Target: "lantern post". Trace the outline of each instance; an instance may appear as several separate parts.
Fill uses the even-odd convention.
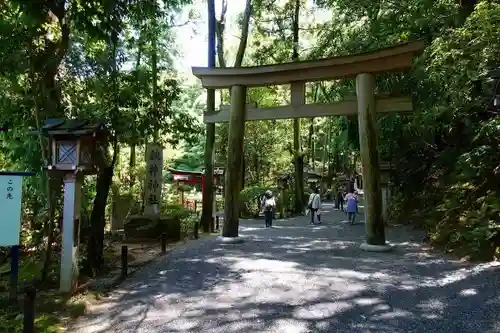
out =
[[[50,162],[47,168],[49,173],[63,179],[64,185],[62,240],[60,279],[60,292],[72,292],[76,291],[79,272],[78,267],[78,250],[80,234],[82,185],[85,175],[97,174],[101,163],[99,157],[101,146],[106,142],[106,132],[103,123],[91,123],[87,121],[71,119],[48,119],[42,129],[44,135],[48,136],[50,147]]]

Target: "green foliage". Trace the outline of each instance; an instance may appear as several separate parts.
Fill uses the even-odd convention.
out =
[[[406,213],[414,220],[421,221],[435,243],[442,245],[448,250],[482,259],[493,258],[500,245],[499,194],[499,131],[500,119],[497,112],[488,111],[486,107],[491,101],[493,86],[487,75],[492,66],[500,63],[500,57],[496,51],[500,46],[499,4],[482,0],[461,27],[448,31],[434,40],[419,63],[415,73],[417,81],[419,111],[412,121],[406,123],[399,139],[400,143],[405,142],[409,151],[397,153],[398,161],[397,177],[403,196],[393,205],[395,214],[402,219]]]
[[[260,186],[248,186],[243,189],[240,193],[240,200],[241,204],[240,209],[240,216],[255,216],[260,210],[260,197],[265,191],[269,189],[268,187]]]
[[[180,204],[169,204],[162,206],[162,215],[166,216],[177,217],[181,219],[185,219],[186,218],[190,215],[190,211],[186,208]]]
[[[195,215],[191,211],[180,204],[167,204],[162,207],[162,215],[172,217],[179,218],[181,222],[181,233],[186,234],[190,234],[194,229],[195,222],[200,218]]]

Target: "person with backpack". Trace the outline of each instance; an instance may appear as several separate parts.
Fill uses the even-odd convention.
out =
[[[272,228],[272,222],[275,206],[276,208],[276,202],[274,197],[271,191],[267,190],[265,193],[261,203],[261,210],[263,211],[265,219],[265,227],[268,228]]]
[[[311,215],[311,219],[310,224],[315,224],[314,219],[315,215],[317,216],[318,220],[318,224],[321,224],[320,207],[321,209],[321,199],[318,188],[316,188],[310,195],[308,202],[308,208]]]

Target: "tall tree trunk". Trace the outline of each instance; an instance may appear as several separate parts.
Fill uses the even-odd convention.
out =
[[[216,20],[215,27],[217,46],[217,56],[219,64],[219,67],[226,67],[226,64],[224,54],[225,54],[224,49],[224,37],[226,21],[227,5],[227,0],[221,0],[221,10],[220,19]],[[213,11],[213,17],[215,17],[215,10],[211,3],[215,0],[208,0],[209,6],[209,11]],[[210,15],[208,19],[211,19]]]
[[[95,277],[101,269],[104,262],[103,254],[104,248],[104,233],[106,220],[105,220],[107,200],[112,183],[112,179],[114,174],[114,169],[117,157],[119,153],[119,147],[117,142],[114,143],[113,156],[110,165],[102,168],[98,174],[96,184],[96,195],[93,202],[93,209],[91,213],[91,219],[90,232],[87,244],[87,266],[86,268],[88,276]]]
[[[135,181],[135,175],[136,155],[136,145],[131,143],[130,148],[129,168],[130,177],[129,188],[130,195],[132,191]]]
[[[201,224],[204,232],[209,232],[213,221],[214,209],[213,205],[215,193],[214,190],[214,170],[215,142],[216,126],[214,122],[210,124],[206,124],[206,130],[205,153],[204,159],[205,171],[205,176],[202,197],[202,211]],[[215,7],[214,0],[208,0],[208,27],[209,33],[208,44],[208,67],[215,67],[215,53],[216,39],[215,32],[216,28],[215,23]],[[215,112],[215,89],[207,89],[207,112]]]
[[[327,131],[325,134],[323,149],[324,149],[322,163],[322,180],[325,175],[325,171],[327,171],[327,164],[329,153],[330,146],[331,132],[331,127],[332,123],[330,118],[329,117],[327,121],[328,123],[327,127]],[[324,182],[321,183],[324,184]]]
[[[103,166],[98,173],[96,185],[96,195],[94,199],[90,225],[90,233],[87,244],[87,265],[86,269],[89,275],[94,277],[100,270],[104,261],[103,258],[105,226],[105,219],[106,207],[115,167],[116,162],[119,152],[119,148],[118,139],[116,135],[112,138],[113,144],[113,155],[111,159],[111,163],[109,163],[107,148],[101,152],[101,160],[99,164]],[[118,110],[119,105],[118,94],[119,96],[118,77],[117,52],[118,35],[116,30],[113,30],[110,37],[110,45],[111,52],[110,57],[111,61],[110,76],[111,86],[110,93],[110,97],[112,104],[110,111],[110,118],[112,123],[117,123],[119,115]]]
[[[310,121],[308,137],[309,157],[309,164],[312,169],[314,169],[315,165],[314,157],[314,142],[313,138],[314,134],[314,118],[311,118]]]
[[[40,130],[43,121],[47,118],[64,116],[64,111],[61,104],[61,92],[57,77],[60,65],[68,50],[70,29],[69,20],[66,9],[66,0],[52,0],[42,7],[33,7],[26,11],[36,10],[35,16],[42,15],[45,19],[40,28],[44,35],[44,48],[40,50],[34,45],[40,41],[34,39],[30,51],[32,90],[34,96],[36,121],[39,132],[39,142],[42,153],[43,165],[49,165],[49,147],[47,141],[42,138]],[[55,240],[54,230],[55,222],[56,202],[61,193],[61,180],[44,175],[47,205],[49,216],[44,229],[48,238],[41,275],[42,283],[46,280],[50,270],[52,254],[52,246]],[[52,33],[54,25],[59,27],[61,34]],[[41,8],[42,13],[38,12]]]
[[[315,131],[314,122],[315,118],[311,118],[311,121],[309,131],[309,150],[310,164],[311,168],[315,168],[315,161],[316,155],[315,150],[316,146],[315,137]],[[314,87],[313,94],[313,103],[317,103],[318,101],[319,92],[319,88],[316,84]]]
[[[136,60],[135,73],[136,86],[135,87],[136,91],[135,92],[137,101],[137,105],[136,112],[139,112],[139,104],[138,102],[141,89],[139,80],[140,78],[140,70],[143,48],[143,35],[140,33],[138,41],[138,47]],[[135,166],[136,168],[136,156],[137,138],[133,138],[130,147],[129,171],[130,173],[129,191],[132,195],[132,190],[135,183],[136,171]]]
[[[300,138],[300,119],[293,119],[293,135],[295,166],[295,179],[296,177],[295,186],[295,212],[299,213],[303,212],[304,206],[303,200],[304,192],[304,177],[303,173],[304,165],[304,156],[301,145]],[[292,26],[293,32],[293,46],[292,61],[298,61],[299,59],[298,49],[299,45],[299,24],[300,4],[300,0],[295,0],[293,24]]]
[[[254,153],[253,156],[253,161],[255,173],[255,177],[254,181],[258,184],[260,185],[261,184],[260,171],[261,169],[259,155],[256,153]]]
[[[241,187],[240,192],[245,186],[245,178],[246,164],[245,155],[243,152],[242,160],[242,164],[241,181]]]
[[[156,37],[157,30],[156,28],[157,24],[155,16],[152,21],[153,30],[152,39],[152,52],[151,56],[152,76],[152,100],[153,114],[158,117],[158,109],[157,102],[158,98],[157,93],[158,78],[157,63],[158,63],[157,56],[158,51],[157,48],[157,35]],[[159,128],[156,122],[154,124],[154,132],[153,139],[154,143],[159,143]]]

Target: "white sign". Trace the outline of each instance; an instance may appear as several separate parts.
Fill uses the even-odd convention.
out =
[[[20,241],[21,221],[22,184],[22,175],[0,175],[0,227],[1,230],[0,235],[0,246],[10,246],[19,245]]]

